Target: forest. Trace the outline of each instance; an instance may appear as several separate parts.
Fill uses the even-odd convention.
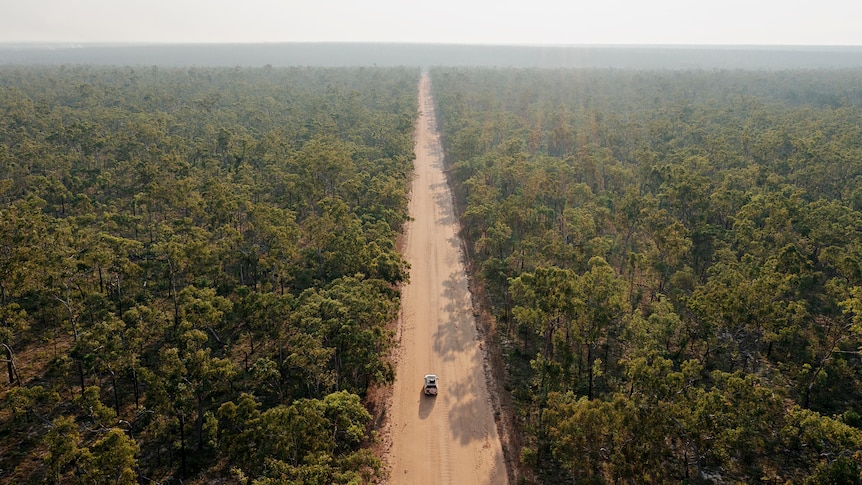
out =
[[[7,66],[0,69],[0,347],[0,483],[300,483],[370,483],[382,478],[382,462],[373,452],[372,415],[363,403],[370,386],[390,384],[394,376],[388,356],[393,343],[391,324],[399,312],[399,285],[408,278],[408,266],[396,250],[396,238],[406,220],[419,70],[415,68],[147,68],[66,66]]]
[[[385,466],[373,449],[378,416],[367,401],[372,388],[393,382],[393,327],[409,270],[396,245],[408,212],[419,67],[125,67],[73,65],[0,66],[0,483],[375,483],[385,480]],[[478,302],[494,317],[488,348],[502,353],[519,439],[519,483],[862,483],[862,72],[857,69],[769,70],[536,69],[437,67],[430,70],[447,162]]]
[[[858,69],[785,71],[435,68],[431,73],[449,169],[477,290],[494,317],[496,343],[502,351],[523,445],[518,451],[527,483],[861,483],[862,448],[862,73]]]

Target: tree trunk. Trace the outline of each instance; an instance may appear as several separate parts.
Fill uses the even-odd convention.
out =
[[[197,409],[196,424],[197,444],[197,448],[198,452],[203,451],[203,439],[202,432],[203,418],[203,414],[202,395],[198,393],[197,398]]]
[[[81,395],[82,399],[84,397],[85,385],[85,381],[82,364],[80,360],[79,359],[76,363],[79,376],[79,381],[80,385]]]
[[[135,406],[136,410],[139,409],[139,388],[137,376],[136,367],[132,367],[133,390],[135,401]]]
[[[591,400],[593,399],[593,367],[592,346],[588,344],[587,347],[588,352],[587,359],[588,383],[588,399]]]
[[[180,452],[181,468],[181,475],[184,479],[187,475],[186,460],[185,434],[184,432],[184,417],[181,413],[178,417],[179,419],[179,427],[181,446]]]
[[[168,257],[167,260],[169,267],[170,290],[170,294],[172,298],[174,309],[174,320],[173,337],[175,337],[178,329],[179,321],[179,304],[176,286],[175,276],[175,272],[173,264]]]
[[[117,300],[118,314],[121,315],[123,314],[122,298],[122,294],[121,287],[122,281],[120,275],[118,274],[116,279],[117,289]]]
[[[545,357],[550,360],[552,358],[553,334],[555,327],[549,324],[548,328],[545,333],[544,338]]]
[[[697,470],[697,474],[698,480],[703,480],[704,478],[703,470],[700,455],[699,448],[696,442],[692,439],[691,443],[694,454],[694,459],[696,466]],[[687,468],[686,469],[686,473],[688,473]]]
[[[12,358],[13,358],[12,354],[8,347],[6,347],[7,362],[7,366],[8,378],[10,384],[13,384],[15,381],[15,377],[14,366]]]
[[[17,368],[14,362],[14,355],[10,347],[6,344],[2,344],[5,349],[7,358],[6,360],[7,364],[7,368],[9,380],[10,385],[16,382],[18,386],[21,386],[20,377],[17,372]]]
[[[118,418],[121,415],[120,410],[120,404],[118,394],[117,386],[116,377],[115,373],[111,370],[109,370],[111,377],[113,392],[115,408],[116,413]]]

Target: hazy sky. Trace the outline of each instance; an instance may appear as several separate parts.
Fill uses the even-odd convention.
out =
[[[439,0],[418,2],[411,0],[11,0],[0,0],[0,42],[160,42],[164,43],[370,41],[493,44],[749,44],[862,45],[862,0],[516,0]]]

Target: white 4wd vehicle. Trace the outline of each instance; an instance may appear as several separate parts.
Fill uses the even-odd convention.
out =
[[[437,381],[437,375],[430,374],[424,376],[424,395],[436,396],[438,392]]]

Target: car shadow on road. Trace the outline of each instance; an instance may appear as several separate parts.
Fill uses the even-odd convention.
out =
[[[424,393],[424,389],[419,389],[419,406],[418,415],[420,419],[425,419],[430,416],[430,414],[434,408],[437,398],[436,396],[426,396]]]

